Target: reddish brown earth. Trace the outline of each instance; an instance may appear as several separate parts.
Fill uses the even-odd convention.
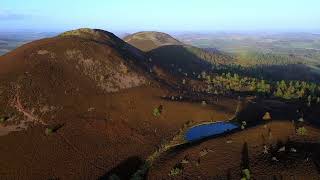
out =
[[[82,29],[77,31],[69,32],[54,38],[45,39],[27,44],[5,55],[0,57],[0,116],[10,117],[5,123],[0,124],[0,177],[6,179],[47,179],[51,178],[68,179],[94,179],[107,175],[124,162],[130,164],[124,172],[121,168],[119,177],[126,177],[136,171],[144,159],[158,148],[161,143],[171,139],[185,123],[191,121],[198,122],[225,119],[231,117],[235,109],[234,100],[222,98],[219,105],[203,106],[199,103],[177,102],[164,100],[160,97],[169,94],[177,94],[168,90],[166,86],[156,81],[156,76],[147,72],[152,65],[141,51],[127,44],[110,33],[97,30]],[[164,108],[160,117],[154,117],[152,111],[161,104]],[[46,136],[46,127],[61,127],[55,132]],[[164,73],[162,77],[170,77]],[[122,174],[130,170],[130,174]]]
[[[277,121],[266,124],[266,127],[263,125],[247,129],[246,131],[238,132],[234,134],[209,140],[197,145],[178,150],[164,155],[158,161],[151,169],[148,175],[148,179],[234,179],[240,179],[241,175],[241,157],[243,144],[247,141],[248,147],[251,173],[254,179],[293,179],[319,179],[319,173],[312,159],[306,160],[294,160],[290,163],[272,162],[270,155],[263,155],[263,144],[265,143],[269,146],[274,145],[279,141],[285,142],[289,139],[296,142],[308,142],[319,143],[320,132],[318,128],[307,126],[308,134],[305,138],[296,135],[294,127],[290,121]],[[189,163],[183,165],[184,169],[182,174],[173,177],[168,175],[174,166],[187,157]],[[208,151],[207,155],[201,156],[201,151]],[[271,130],[272,135],[269,139],[269,127]]]
[[[7,121],[0,124],[0,179],[108,179],[109,175],[116,174],[123,179],[128,179],[139,167],[148,156],[158,149],[160,145],[171,140],[187,122],[197,123],[230,119],[234,114],[237,104],[237,99],[222,97],[211,97],[203,95],[185,99],[183,92],[190,88],[197,89],[204,84],[194,81],[188,82],[186,87],[180,87],[181,79],[175,77],[166,70],[154,65],[146,54],[116,37],[111,33],[99,30],[82,29],[65,33],[59,36],[30,43],[0,57],[0,117],[8,117]],[[262,125],[228,136],[209,140],[197,145],[171,153],[161,155],[160,160],[156,161],[147,175],[149,179],[171,179],[167,175],[174,164],[178,162],[186,155],[191,159],[182,176],[176,177],[187,179],[225,177],[230,168],[232,178],[239,179],[241,149],[244,141],[248,142],[253,174],[256,178],[272,174],[288,174],[302,177],[306,171],[312,178],[317,176],[314,165],[308,162],[301,162],[297,167],[289,166],[291,170],[286,170],[277,166],[266,166],[260,158],[262,135],[268,131]],[[270,144],[280,139],[300,139],[295,136],[291,122],[274,122],[268,125],[272,129],[273,137]],[[320,131],[308,126],[308,135],[304,140],[314,142]],[[201,158],[199,166],[194,167],[194,162],[205,147],[214,151]],[[244,102],[242,109],[246,109],[244,115],[255,115],[259,108],[249,109]],[[169,95],[182,95],[182,101],[164,100]],[[153,109],[163,105],[163,111],[159,117],[153,116]],[[46,134],[46,128],[58,127],[54,132]],[[202,100],[210,102],[207,106],[201,105]],[[225,142],[232,139],[232,143]]]
[[[225,119],[232,116],[233,108],[231,100],[226,100],[224,105],[226,109],[222,111],[220,106],[211,106],[203,107],[200,103],[194,104],[179,102],[173,102],[162,100],[158,97],[166,93],[156,88],[136,88],[119,92],[113,94],[90,97],[86,100],[87,107],[83,103],[77,103],[79,110],[69,107],[69,114],[74,114],[74,116],[59,114],[59,118],[50,120],[50,124],[60,123],[65,125],[55,133],[51,135],[45,135],[45,128],[41,125],[32,125],[25,131],[13,132],[5,136],[0,136],[0,143],[5,145],[0,150],[0,157],[2,161],[0,163],[0,174],[10,179],[19,177],[23,179],[38,179],[56,177],[63,179],[77,179],[85,178],[94,179],[103,175],[122,162],[131,157],[137,157],[142,160],[155,151],[160,143],[166,140],[170,140],[186,122],[191,121],[197,122],[215,120]],[[163,113],[158,119],[152,115],[152,110],[161,104],[164,108]],[[95,108],[90,112],[86,109],[90,108]],[[79,102],[83,100],[78,99]]]

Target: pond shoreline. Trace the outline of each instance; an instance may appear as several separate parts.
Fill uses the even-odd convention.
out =
[[[205,138],[210,137],[217,135],[222,135],[236,129],[239,129],[240,127],[239,123],[236,123],[232,121],[217,121],[217,122],[205,124],[194,126],[188,129],[185,133],[185,139],[189,142],[197,141]]]
[[[178,149],[188,146],[192,146],[212,138],[216,137],[230,134],[238,131],[242,129],[236,128],[230,131],[225,132],[217,135],[211,136],[206,137],[195,141],[187,141],[185,137],[187,131],[195,127],[203,125],[207,125],[224,122],[227,123],[236,123],[233,117],[233,119],[225,121],[214,121],[204,122],[196,124],[190,124],[192,125],[185,124],[180,130],[172,139],[171,141],[162,145],[161,146],[158,150],[153,153],[147,158],[145,162],[136,172],[130,179],[134,179],[138,177],[143,179],[145,176],[148,170],[159,157],[165,153],[177,150]]]

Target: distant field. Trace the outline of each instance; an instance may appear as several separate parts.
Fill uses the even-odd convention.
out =
[[[255,34],[215,33],[210,34],[180,34],[177,38],[185,43],[197,46],[201,48],[214,48],[231,54],[238,58],[239,62],[243,64],[269,64],[271,59],[274,61],[270,64],[281,64],[286,63],[290,64],[301,63],[316,65],[320,64],[320,34],[295,33],[263,34]]]
[[[0,55],[2,55],[26,43],[39,39],[53,36],[57,34],[58,33],[53,33],[47,32],[49,33],[35,32],[26,32],[23,31],[19,32],[0,32]]]

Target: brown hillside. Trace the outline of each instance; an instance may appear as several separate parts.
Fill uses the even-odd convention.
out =
[[[6,117],[6,121],[0,124],[0,144],[6,144],[0,148],[0,179],[96,179],[100,177],[107,179],[110,173],[117,173],[123,180],[135,172],[148,155],[155,151],[163,141],[170,140],[184,124],[190,121],[197,122],[222,119],[226,119],[232,115],[234,109],[232,100],[226,100],[224,104],[213,106],[203,107],[200,103],[192,104],[187,102],[167,101],[160,97],[171,93],[162,84],[154,83],[152,76],[147,70],[151,67],[149,59],[139,50],[127,44],[112,34],[101,30],[82,29],[64,33],[57,37],[36,41],[25,45],[5,55],[0,57],[0,117]],[[163,105],[163,111],[160,117],[156,117],[151,113],[158,105]],[[166,77],[160,68],[152,68],[155,72]],[[132,163],[124,169],[121,169],[121,163]],[[53,128],[51,135],[49,130]]]
[[[85,97],[97,94],[103,94],[148,84],[152,81],[149,74],[144,70],[148,67],[143,53],[119,39],[111,33],[101,30],[81,29],[64,33],[56,37],[37,41],[27,44],[7,54],[0,57],[0,105],[1,107],[0,114],[9,114],[18,111],[22,115],[27,116],[29,121],[38,121],[42,124],[46,124],[49,119],[40,120],[39,116],[45,115],[47,117],[54,114],[58,109],[68,105],[77,99],[86,101]],[[33,108],[28,110],[23,109],[26,105]]]
[[[54,79],[54,83],[64,82],[70,80],[74,83],[80,84],[73,81],[76,79],[87,80],[89,83],[81,83],[81,87],[90,84],[90,87],[95,87],[107,92],[113,92],[121,89],[133,87],[141,85],[147,82],[144,71],[141,67],[147,66],[143,53],[127,44],[115,36],[111,33],[101,30],[81,29],[79,30],[71,31],[64,33],[57,37],[33,42],[22,47],[13,52],[1,57],[0,62],[1,67],[0,72],[2,78],[8,77],[17,79],[30,77],[35,78],[42,76],[46,78],[50,77]],[[51,80],[45,83],[53,83]]]
[[[143,51],[146,51],[148,55],[152,61],[152,64],[162,68],[164,70],[170,74],[174,74],[174,76],[179,76],[195,77],[203,71],[212,71],[212,65],[231,64],[235,60],[231,57],[218,51],[211,52],[192,46],[183,44],[171,36],[167,34],[158,32],[140,32],[128,36],[124,38],[125,41],[135,47]]]
[[[318,178],[319,150],[312,144],[307,149],[299,148],[300,143],[318,143],[319,129],[306,124],[307,133],[304,137],[296,134],[294,125],[291,121],[295,116],[298,105],[281,102],[274,100],[270,101],[252,97],[235,98],[209,94],[203,90],[207,88],[206,84],[191,78],[194,71],[199,71],[211,64],[228,63],[229,58],[218,52],[212,54],[204,53],[203,50],[183,45],[164,45],[146,53],[128,44],[111,33],[102,30],[80,29],[67,32],[53,38],[44,39],[27,44],[5,55],[0,58],[0,179],[59,179],[63,180],[80,179],[128,179],[142,170],[145,161],[154,158],[153,164],[145,173],[145,179],[240,179],[241,150],[244,142],[248,143],[249,155],[252,174],[254,179],[264,179],[261,177],[303,177],[306,173],[310,176],[306,179],[314,179]],[[235,117],[248,122],[260,122],[267,109],[270,113],[272,120],[254,127],[249,126],[242,130],[194,143],[181,145],[154,156],[154,153],[170,145],[183,143],[186,130],[195,125],[221,121],[227,121]],[[297,144],[297,157],[289,156],[291,162],[285,163],[286,156],[277,163],[272,160],[273,154],[263,155],[264,143],[271,147],[279,141],[288,139]],[[307,122],[311,115],[316,121],[319,116],[319,104],[311,112],[307,109],[304,117]],[[169,176],[172,169],[184,159],[183,172],[175,176]]]

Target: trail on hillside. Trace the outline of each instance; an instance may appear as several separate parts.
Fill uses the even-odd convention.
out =
[[[46,123],[37,117],[31,112],[25,108],[23,106],[21,102],[19,90],[18,89],[15,95],[11,104],[12,106],[13,107],[19,112],[23,114],[27,119],[27,121],[30,121],[39,123],[43,125],[47,125]]]
[[[24,115],[25,118],[26,116],[26,122],[34,122],[38,123],[42,125],[49,125],[46,123],[24,107],[22,102],[21,102],[19,86],[18,85],[15,89],[16,92],[13,99],[11,103],[11,106]],[[102,166],[100,166],[93,162],[87,159],[87,156],[78,148],[74,145],[60,132],[56,132],[57,135],[69,146],[83,158],[83,159],[96,168],[100,169],[101,170],[105,170],[106,168]],[[22,123],[24,123],[23,121]]]

